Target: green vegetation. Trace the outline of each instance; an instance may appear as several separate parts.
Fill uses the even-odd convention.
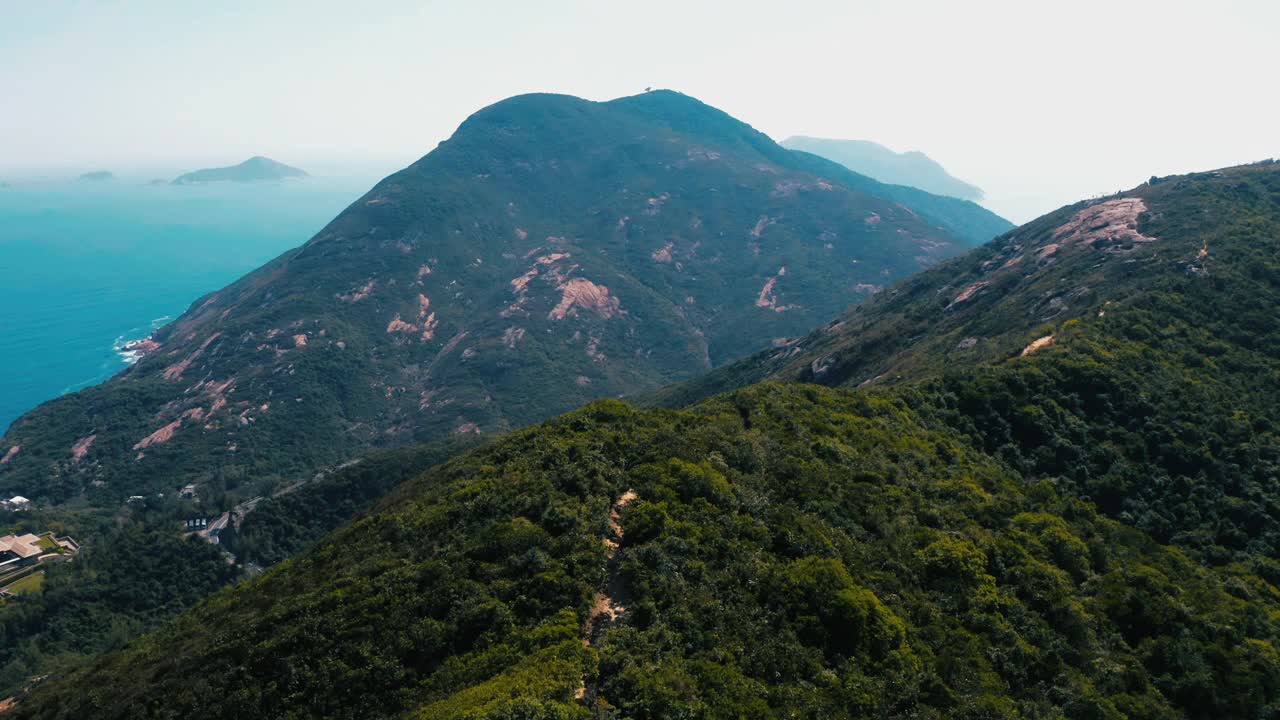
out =
[[[809,329],[878,285],[950,256],[1004,228],[996,217],[966,203],[886,186],[818,158],[785,150],[738,120],[675,92],[657,92],[601,104],[549,94],[515,97],[476,113],[446,142],[410,167],[385,179],[306,244],[197,302],[178,320],[157,332],[139,363],[107,383],[48,402],[15,422],[0,441],[0,492],[30,496],[47,509],[46,520],[74,525],[76,537],[105,553],[126,524],[142,522],[145,537],[167,544],[184,519],[215,516],[254,497],[269,497],[223,540],[244,562],[267,565],[296,553],[372,505],[386,490],[481,435],[524,426],[598,398],[652,390]],[[114,647],[201,595],[185,593],[154,597],[117,615],[89,593],[62,603],[29,602],[12,650],[0,651],[0,691],[105,647]],[[100,594],[129,593],[127,572],[99,573],[89,558],[59,570],[61,588],[80,584]],[[293,170],[260,159],[181,180],[245,179]],[[373,458],[277,498],[274,494],[376,449],[402,448],[423,442],[442,446]],[[55,631],[59,613],[91,615],[102,630],[70,640]],[[146,496],[147,512],[117,511],[134,495]],[[203,572],[219,559],[202,551],[188,559]],[[170,502],[188,484],[194,485],[199,503]]]
[[[861,306],[781,354],[761,355],[664,393],[660,400],[677,404],[768,376],[852,387],[868,382],[916,386],[935,417],[1028,478],[1053,477],[1060,488],[1093,502],[1107,514],[1217,564],[1275,555],[1280,545],[1280,452],[1275,434],[1280,422],[1280,326],[1274,320],[1280,297],[1280,167],[1267,163],[1160,181],[1107,201],[1141,198],[1146,208],[1138,228],[1150,241],[1126,244],[1109,236],[1046,253],[1046,247],[1063,242],[1057,231],[1088,206],[1079,204],[1042,218],[968,255],[916,277]],[[1033,340],[1053,335],[1053,343],[1027,358],[1018,357]],[[960,304],[953,299],[974,286],[979,290]]]
[[[51,521],[45,511],[30,512],[26,529],[54,527],[59,534],[71,529],[83,543],[81,551],[68,561],[45,563],[37,574],[40,591],[0,601],[0,696],[15,692],[35,676],[66,671],[101,653],[124,647],[127,642],[241,576],[219,549],[201,540],[177,538],[179,509],[151,502],[132,506],[127,516],[94,511],[62,512],[63,520]]]
[[[470,452],[399,487],[382,507],[257,579],[219,593],[162,630],[80,671],[52,679],[19,707],[19,717],[127,716],[141,706],[157,715],[388,716],[495,718],[686,717],[1265,718],[1280,714],[1280,566],[1276,564],[1280,333],[1280,170],[1261,165],[1163,182],[1102,203],[1067,208],[945,267],[909,281],[802,341],[666,395],[683,399],[765,373],[866,389],[763,383],[679,409],[641,411],[606,401]],[[610,529],[610,510],[629,489],[638,497],[617,512],[622,536]]]
[[[259,578],[218,594],[171,625],[78,673],[49,680],[18,708],[18,717],[127,717],[146,707],[151,715],[371,717],[405,714],[435,718],[592,717],[575,695],[583,686],[599,708],[620,717],[1263,717],[1280,710],[1279,591],[1264,577],[1265,565],[1210,567],[1104,516],[1047,481],[1030,482],[917,410],[919,395],[765,384],[681,411],[640,411],[605,401],[467,454],[401,487],[394,502]],[[596,592],[607,592],[626,611],[579,641]],[[620,513],[621,547],[610,561],[604,543],[610,506],[628,489],[639,496]]]
[[[178,717],[662,718],[1268,718],[1280,716],[1280,323],[1280,166],[1258,165],[1150,183],[1132,192],[1063,209],[883,293],[812,334],[663,393],[658,399],[684,407],[643,410],[608,399],[461,454],[401,483],[458,448],[429,446],[370,458],[264,504],[232,541],[265,563],[296,553],[259,576],[215,593],[151,634],[124,645],[122,639],[235,577],[212,547],[180,543],[162,566],[86,552],[101,586],[63,585],[52,567],[43,589],[0,607],[0,652],[13,688],[54,638],[89,638],[57,655],[59,671],[16,707],[15,718]],[[532,107],[496,106],[477,117],[498,127],[597,121],[589,113],[531,98]],[[659,112],[680,137],[724,127],[727,115],[673,112],[661,95],[616,101],[640,119]],[[244,280],[235,292],[266,285],[291,262],[329,263],[352,229],[338,223],[293,257]],[[312,381],[340,371],[299,354],[275,383]],[[758,134],[743,132],[719,152],[781,153]],[[163,540],[125,526],[119,543],[131,559]],[[317,542],[314,538],[394,485],[378,507]],[[341,454],[323,431],[301,437],[291,436],[309,452]],[[199,579],[178,596],[162,581],[178,570]],[[135,623],[116,636],[102,630],[132,605]],[[81,628],[84,609],[102,601],[104,616]],[[76,668],[83,652],[119,647]]]
[[[284,560],[304,549],[366,510],[398,485],[469,447],[479,444],[478,439],[463,438],[368,454],[354,464],[337,470],[293,492],[264,500],[243,520],[238,529],[229,527],[220,536],[221,545],[235,555],[240,563],[250,563],[265,566]]]

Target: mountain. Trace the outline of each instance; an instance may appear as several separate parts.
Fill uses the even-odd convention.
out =
[[[181,185],[214,182],[247,182],[307,177],[308,173],[300,169],[286,165],[262,156],[255,156],[235,166],[203,169],[184,174],[173,180],[173,184]]]
[[[78,180],[82,182],[103,182],[114,181],[116,178],[113,173],[106,171],[93,171],[80,175]]]
[[[1241,238],[1258,235],[1251,226],[1272,214],[1278,164],[1267,162],[1183,176],[1157,178],[1129,192],[1070,205],[1027,224],[981,248],[916,275],[846,313],[785,348],[766,351],[663,392],[661,402],[684,404],[721,390],[769,378],[847,386],[913,381],[951,369],[1001,361],[1049,347],[1029,345],[1051,334],[1059,347],[1066,337],[1049,331],[1086,325],[1093,332],[1105,332],[1130,305],[1152,302],[1166,285],[1175,284],[1178,294],[1219,283],[1211,269],[1225,257],[1235,272],[1258,272],[1259,266],[1244,266],[1244,260],[1260,249],[1241,244]],[[1205,301],[1194,297],[1187,306]]]
[[[1165,541],[1182,543],[1216,559],[1280,548],[1275,423],[1279,422],[1280,332],[1271,317],[1280,304],[1280,265],[1276,260],[1280,225],[1280,165],[1269,162],[1180,177],[1158,178],[1127,193],[1065,207],[960,258],[909,279],[790,346],[763,353],[659,394],[658,401],[678,405],[766,378],[846,387],[911,386],[927,381],[953,395],[967,432],[990,433],[989,449],[1025,472],[1052,477],[1095,501],[1101,509]]]
[[[888,283],[963,251],[969,243],[900,201],[897,191],[814,156],[787,151],[740,121],[679,93],[660,91],[599,104],[555,94],[518,96],[477,112],[433,152],[374,187],[304,245],[193,304],[186,313],[137,346],[143,358],[111,381],[45,404],[14,422],[0,443],[0,488],[43,501],[61,502],[84,495],[95,506],[112,507],[130,495],[172,492],[190,482],[258,495],[369,449],[519,427],[599,398],[649,391],[798,335]]]
[[[287,563],[211,598],[160,631],[80,671],[46,680],[16,706],[16,718],[177,716],[502,718],[841,717],[1261,718],[1280,711],[1280,398],[1280,165],[1271,163],[1159,180],[1126,193],[1064,208],[951,262],[909,279],[792,346],[742,364],[737,379],[764,365],[775,378],[675,409],[640,410],[609,399],[473,450],[394,489],[378,508]]]
[[[174,624],[81,673],[50,680],[18,705],[19,717],[126,716],[140,706],[169,717],[201,710],[216,716],[590,717],[594,711],[626,717],[744,717],[873,715],[891,717],[1264,717],[1280,709],[1280,594],[1277,413],[1280,283],[1280,165],[1258,165],[1159,181],[1124,194],[1063,209],[886,292],[772,359],[775,378],[822,380],[840,388],[767,381],[677,410],[639,410],[607,400],[471,452],[396,489],[380,508],[297,558],[196,608]],[[864,375],[889,373],[866,387]]]
[[[839,163],[854,171],[888,184],[905,185],[940,195],[978,202],[984,199],[984,193],[980,188],[951,176],[940,164],[918,151],[899,153],[877,143],[861,140],[845,140],[797,136],[784,139],[780,144],[790,149],[809,152]]]

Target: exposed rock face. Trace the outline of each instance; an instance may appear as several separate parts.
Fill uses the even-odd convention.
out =
[[[779,280],[786,276],[786,267],[784,266],[779,268],[775,275],[767,279],[757,296],[755,302],[755,306],[759,308],[769,309],[775,312],[782,312],[792,308],[779,302],[776,295],[776,286]]]
[[[187,419],[197,423],[205,414],[204,408],[194,407],[185,411],[177,418],[148,435],[133,446],[133,450],[142,450],[155,445],[169,442]]]
[[[218,339],[221,333],[215,332],[209,336],[192,352],[180,361],[166,367],[161,373],[164,379],[169,380],[177,380],[181,378],[184,372],[202,355],[209,344]]]
[[[1054,341],[1055,337],[1053,334],[1041,337],[1033,341],[1024,348],[1020,354],[1022,356],[1026,356],[1051,345]]]
[[[71,454],[73,458],[78,461],[83,459],[89,451],[97,437],[96,433],[80,439],[71,447]]]
[[[562,320],[577,308],[593,312],[601,318],[606,320],[621,312],[619,298],[610,297],[608,288],[602,285],[598,285],[584,278],[573,278],[561,286],[562,296],[560,300],[548,315],[551,319]]]
[[[308,468],[342,460],[368,448],[518,427],[597,398],[647,391],[765,347],[775,338],[799,336],[885,283],[961,252],[964,243],[873,183],[817,158],[787,151],[733,118],[677,93],[657,92],[601,104],[549,94],[517,97],[482,109],[428,156],[377,184],[307,243],[192,305],[188,312],[154,334],[153,345],[128,372],[97,388],[47,405],[15,423],[1,447],[26,447],[3,465],[0,486],[46,487],[51,476],[69,489],[99,480],[118,494],[182,486],[214,466],[233,476],[250,467]],[[67,449],[96,433],[89,462],[77,463]]]
[[[519,341],[524,337],[526,330],[521,327],[509,327],[504,331],[503,340],[503,344],[510,349],[514,349]]]
[[[968,301],[970,299],[983,288],[990,284],[988,281],[978,281],[966,287],[952,299],[951,306]]]
[[[1148,210],[1142,198],[1127,197],[1109,200],[1082,209],[1054,232],[1052,243],[1044,247],[1038,254],[1040,258],[1057,251],[1060,247],[1076,244],[1092,245],[1102,240],[1121,242],[1151,242],[1156,239],[1140,233],[1137,228],[1140,215]]]

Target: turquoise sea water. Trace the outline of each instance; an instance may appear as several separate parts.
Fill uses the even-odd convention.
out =
[[[198,297],[223,286],[284,251],[301,244],[373,184],[375,177],[313,178],[298,182],[193,186],[147,186],[122,181],[106,184],[29,184],[0,189],[0,433],[22,413],[44,401],[101,381],[123,369],[129,361],[121,346],[127,340],[138,339],[184,311]]]

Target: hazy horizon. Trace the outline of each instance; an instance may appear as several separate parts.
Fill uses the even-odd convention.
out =
[[[0,94],[12,101],[0,119],[0,135],[12,143],[0,152],[0,180],[104,169],[121,174],[158,167],[176,171],[237,163],[257,153],[315,172],[316,167],[393,171],[428,153],[474,111],[512,95],[547,90],[603,101],[657,87],[676,89],[719,107],[778,140],[794,135],[871,140],[898,151],[920,150],[960,179],[984,188],[990,208],[1018,223],[1077,199],[1133,186],[1148,177],[1228,166],[1280,155],[1273,123],[1280,101],[1263,83],[1280,30],[1280,6],[1265,2],[1084,2],[1053,9],[1004,0],[956,6],[943,2],[739,3],[730,12],[692,3],[655,2],[636,10],[585,2],[458,6],[440,3],[384,2],[373,11],[337,3],[207,4],[138,3],[124,9],[65,2],[9,7],[0,34]]]

